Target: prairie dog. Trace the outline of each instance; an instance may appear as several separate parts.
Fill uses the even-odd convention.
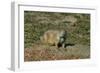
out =
[[[59,43],[63,48],[65,43],[66,37],[66,31],[62,30],[49,30],[47,31],[43,34],[44,35],[40,37],[41,42],[47,44],[52,45],[56,45],[54,46],[58,47]]]

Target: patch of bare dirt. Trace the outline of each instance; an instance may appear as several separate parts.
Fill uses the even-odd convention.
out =
[[[90,56],[90,51],[89,47],[82,45],[67,46],[66,48],[57,48],[54,46],[39,45],[33,45],[33,47],[29,48],[25,48],[24,53],[24,61],[36,61],[51,60],[58,60],[73,59],[83,59],[91,57]]]

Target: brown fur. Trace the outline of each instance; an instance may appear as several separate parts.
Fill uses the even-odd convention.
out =
[[[47,30],[41,38],[40,38],[42,42],[46,44],[58,46],[59,43],[63,44],[65,40],[63,37],[65,36],[65,31],[61,30],[48,30],[48,32]]]

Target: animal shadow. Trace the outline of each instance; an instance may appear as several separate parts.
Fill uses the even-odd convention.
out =
[[[66,43],[64,47],[66,48],[66,47],[70,46],[74,46],[76,44],[70,43]]]
[[[69,46],[74,46],[76,44],[70,43],[65,43],[64,48],[68,47]],[[58,48],[62,47],[62,44],[58,44]]]

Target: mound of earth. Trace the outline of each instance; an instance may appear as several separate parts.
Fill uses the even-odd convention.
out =
[[[77,44],[78,45],[67,45],[66,48],[61,48],[63,47],[58,48],[54,46],[50,46],[37,44],[36,46],[36,44],[34,45],[30,48],[25,48],[24,51],[24,61],[37,61],[52,60],[62,60],[77,59],[85,59],[90,58],[90,47],[89,46]]]

